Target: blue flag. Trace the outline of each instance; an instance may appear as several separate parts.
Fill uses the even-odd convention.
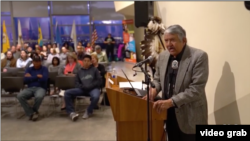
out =
[[[57,24],[56,29],[56,43],[60,45],[59,48],[62,44],[62,41],[60,32],[59,27]]]

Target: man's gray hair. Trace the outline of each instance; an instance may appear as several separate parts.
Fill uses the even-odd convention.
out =
[[[186,31],[179,25],[172,25],[170,26],[165,30],[164,35],[167,34],[177,34],[180,40],[183,40],[183,38],[186,38]]]
[[[100,45],[96,45],[95,47],[95,51],[97,49],[101,49],[101,46]]]

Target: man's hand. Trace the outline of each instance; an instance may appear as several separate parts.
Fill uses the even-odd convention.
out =
[[[5,68],[4,67],[3,72],[7,72],[7,69]]]
[[[31,76],[28,72],[27,74],[26,72],[25,77],[31,77]]]
[[[169,100],[159,100],[155,102],[154,103],[153,108],[159,113],[160,113],[167,110],[168,109],[174,106],[171,99],[167,99]]]
[[[149,93],[149,100],[152,101],[153,101],[157,94],[156,89],[154,88],[150,88]],[[147,95],[142,98],[142,99],[147,100]]]
[[[38,78],[42,78],[43,76],[40,74],[37,75]]]

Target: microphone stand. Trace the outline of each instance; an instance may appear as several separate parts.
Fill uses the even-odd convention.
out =
[[[151,81],[151,79],[149,75],[146,70],[141,66],[143,65],[138,66],[142,69],[141,70],[145,75],[146,81],[142,82],[147,85],[147,123],[148,123],[147,127],[148,137],[148,141],[150,141],[150,136],[151,132],[150,131],[150,110],[149,105],[150,107],[149,102],[149,86],[150,84],[153,89],[155,86]]]

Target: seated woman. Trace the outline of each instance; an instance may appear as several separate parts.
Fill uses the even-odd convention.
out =
[[[57,57],[53,57],[51,64],[48,68],[48,71],[51,72],[58,72],[60,65],[60,59]],[[58,89],[54,87],[55,88],[54,91],[51,91],[50,94],[51,95],[55,94],[53,93]]]
[[[24,50],[21,51],[21,56],[20,57],[17,61],[16,66],[18,68],[25,68],[26,66],[32,59],[29,57],[28,56],[27,52]]]
[[[1,71],[6,72],[7,72],[7,69],[5,68],[12,67],[16,67],[16,61],[17,61],[14,57],[12,52],[11,51],[7,51],[6,53],[6,57],[5,58],[1,60]]]
[[[48,71],[51,72],[58,72],[60,65],[60,59],[57,57],[53,57],[51,64],[50,66],[49,64]]]
[[[50,50],[50,54],[48,56],[47,60],[45,64],[47,66],[51,65],[51,64],[53,57],[57,57],[60,58],[59,54],[58,54],[54,48],[51,48]]]
[[[103,82],[102,87],[102,88],[105,87],[105,83],[106,81],[105,76],[106,72],[105,67],[101,64],[98,63],[98,58],[96,54],[92,54],[91,57],[92,61],[92,65],[98,69],[102,78],[102,84]]]
[[[77,58],[75,54],[76,53],[70,52],[66,54],[68,55],[67,56],[66,65],[65,66],[61,66],[59,70],[58,71],[58,75],[74,76],[76,75],[74,74],[78,74],[77,73],[81,68],[82,66],[78,63]],[[62,105],[61,110],[65,110],[65,103],[63,98],[62,100]],[[64,96],[64,92],[66,91],[61,91],[59,95],[62,96]]]

